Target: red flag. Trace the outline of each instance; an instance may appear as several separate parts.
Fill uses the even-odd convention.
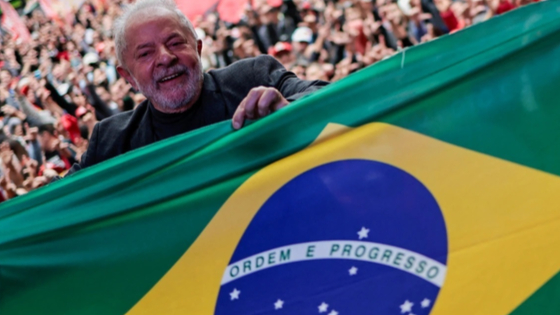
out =
[[[60,25],[65,24],[71,24],[73,20],[73,9],[79,8],[84,2],[84,0],[39,0],[39,3],[42,9],[46,16],[53,20]]]
[[[29,41],[31,38],[29,31],[15,9],[8,3],[2,0],[0,0],[0,7],[3,13],[1,23],[4,29],[8,30],[12,35],[16,39],[20,39],[24,41]]]
[[[219,1],[217,0],[206,1],[194,0],[176,0],[177,5],[180,10],[193,22],[195,21],[195,18],[202,15]]]
[[[247,0],[221,0],[218,4],[217,10],[221,19],[228,22],[235,23],[239,22],[240,19],[248,2]]]
[[[191,21],[195,21],[196,17],[201,16],[217,4],[217,10],[221,20],[234,23],[239,22],[245,6],[248,2],[248,0],[213,0],[209,1],[191,0],[175,0],[179,8]]]
[[[64,24],[58,13],[55,10],[53,4],[51,0],[39,0],[39,3],[43,12],[45,13],[45,16],[52,20],[60,26]]]
[[[51,0],[39,0],[39,3],[43,12],[45,13],[45,16],[51,19],[52,19],[57,16],[57,14],[54,10]]]

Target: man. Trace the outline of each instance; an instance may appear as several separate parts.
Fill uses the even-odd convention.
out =
[[[307,51],[309,47],[313,42],[313,38],[314,36],[313,32],[310,28],[306,27],[298,27],[292,35],[292,42],[293,50],[295,54],[296,58],[296,63],[307,66],[309,64],[309,60]]]
[[[69,149],[67,142],[61,142],[58,136],[59,133],[53,125],[41,125],[38,129],[40,144],[41,148],[43,148],[45,156],[45,162],[48,168],[53,169],[60,173],[70,168],[70,167],[75,160],[75,153]]]
[[[134,88],[146,96],[147,100],[138,105],[135,110],[112,116],[98,123],[92,132],[89,148],[82,158],[80,163],[73,166],[69,173],[76,171],[145,145],[230,118],[235,129],[242,127],[245,119],[258,119],[282,108],[294,100],[327,84],[319,81],[301,81],[292,73],[288,72],[269,55],[239,61],[226,68],[203,73],[200,60],[202,41],[197,39],[192,25],[176,7],[172,0],[140,0],[126,10],[114,25],[116,53],[120,64],[117,70]]]
[[[291,44],[287,42],[277,42],[276,44],[268,49],[268,54],[272,56],[281,63],[283,67],[287,69],[291,68],[295,61],[295,56],[293,53]]]

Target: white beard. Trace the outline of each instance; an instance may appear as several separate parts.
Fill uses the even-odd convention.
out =
[[[159,72],[154,75],[155,79],[151,83],[144,86],[134,79],[141,93],[153,103],[157,104],[157,106],[164,110],[173,112],[183,107],[192,102],[194,97],[196,97],[203,82],[203,74],[200,63],[197,63],[195,69],[189,69],[186,67],[181,65],[177,65],[169,69]],[[159,78],[165,77],[167,75],[163,72],[172,73],[179,71],[184,71],[187,78],[186,84],[177,84],[170,90],[168,90],[172,96],[159,90],[157,86]]]

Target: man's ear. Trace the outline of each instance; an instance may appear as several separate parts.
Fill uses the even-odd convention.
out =
[[[137,88],[136,82],[133,78],[132,76],[127,69],[126,70],[123,66],[119,65],[116,69],[120,76],[124,77],[129,84],[137,91],[139,91],[138,86]]]
[[[201,56],[201,54],[203,43],[201,39],[198,39],[197,42],[197,51],[200,58]]]

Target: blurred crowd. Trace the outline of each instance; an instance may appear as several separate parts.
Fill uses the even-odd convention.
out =
[[[97,122],[120,112],[131,110],[146,98],[134,90],[116,71],[117,61],[111,31],[114,20],[130,0],[86,0],[67,17],[54,21],[47,16],[35,0],[19,1],[22,6],[18,11],[31,35],[31,40],[23,40],[4,28],[0,29],[0,164],[0,202],[45,185],[55,176],[63,176],[73,163],[78,161],[87,148],[90,134]],[[337,0],[254,0],[246,6],[239,22],[233,23],[221,20],[216,12],[209,12],[194,19],[197,35],[204,42],[201,60],[205,71],[226,66],[240,59],[270,54],[301,79],[335,81],[406,48],[464,28],[533,1],[523,0]]]

